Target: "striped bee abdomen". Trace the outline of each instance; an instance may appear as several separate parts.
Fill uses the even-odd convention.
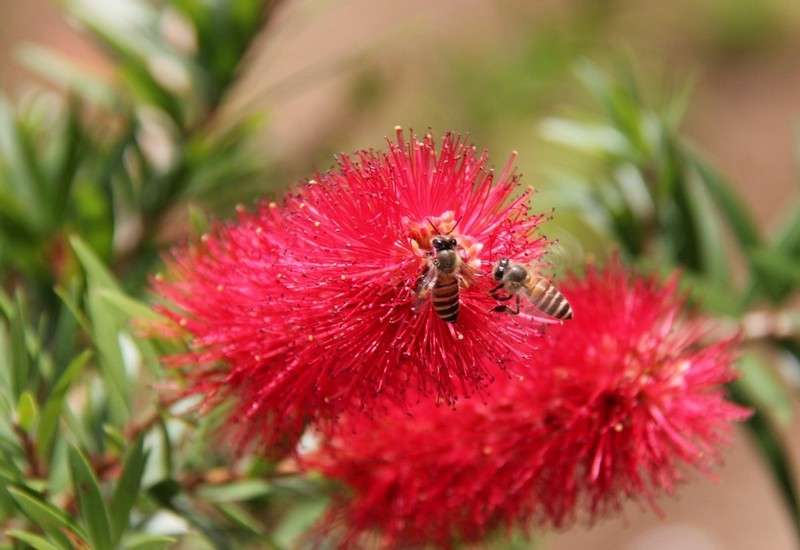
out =
[[[529,289],[528,296],[532,304],[540,310],[555,319],[564,320],[572,318],[572,310],[569,303],[556,287],[547,280],[537,276],[531,285],[524,285]]]
[[[439,273],[432,291],[432,298],[434,310],[441,319],[446,322],[453,323],[457,320],[459,311],[459,282],[457,277],[450,274]]]

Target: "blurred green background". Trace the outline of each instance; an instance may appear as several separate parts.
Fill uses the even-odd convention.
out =
[[[527,183],[539,188],[542,211],[557,203],[556,218],[544,231],[562,241],[563,263],[579,262],[586,252],[604,254],[606,242],[561,208],[560,173],[592,173],[592,160],[545,140],[546,121],[553,116],[589,120],[598,107],[576,77],[575,68],[584,58],[611,72],[620,65],[633,65],[650,104],[666,105],[691,87],[683,131],[731,181],[763,230],[769,235],[798,199],[798,115],[800,111],[800,3],[795,0],[714,0],[658,2],[653,0],[541,0],[533,1],[443,0],[355,0],[285,1],[244,60],[241,76],[215,116],[234,119],[243,113],[265,113],[260,152],[268,164],[270,177],[227,191],[218,201],[204,201],[202,207],[223,217],[232,217],[231,203],[245,202],[310,175],[312,167],[329,168],[335,152],[382,146],[395,125],[439,135],[449,129],[470,134],[474,143],[491,151],[494,164],[503,165],[512,149],[519,152],[518,166]],[[739,437],[718,486],[704,480],[682,489],[680,500],[663,502],[669,523],[633,508],[628,518],[607,522],[590,532],[580,529],[547,537],[547,548],[714,549],[795,548],[794,536],[773,484],[747,438]],[[18,61],[26,54],[25,43],[36,42],[69,57],[101,76],[111,73],[109,62],[92,43],[69,27],[54,4],[40,0],[1,0],[0,35],[0,87],[13,99],[24,95],[32,82],[48,84]],[[187,214],[180,212],[175,220],[159,228],[165,246],[183,233]],[[796,437],[788,439],[795,457],[800,450]]]
[[[430,126],[437,134],[449,129],[470,133],[475,143],[490,149],[497,164],[503,164],[509,151],[520,150],[519,166],[530,184],[545,185],[541,176],[570,162],[561,149],[547,146],[536,129],[542,116],[565,115],[592,102],[572,73],[575,60],[586,57],[607,67],[619,60],[632,60],[658,93],[671,81],[677,86],[689,79],[695,84],[683,130],[734,183],[763,226],[769,230],[797,194],[795,125],[800,107],[800,4],[794,0],[609,1],[583,0],[490,1],[486,0],[403,1],[375,0],[286,0],[246,62],[244,75],[225,104],[231,110],[265,110],[269,120],[264,132],[264,154],[270,157],[280,181],[288,183],[307,176],[311,165],[327,169],[334,152],[381,146],[396,124],[424,131]],[[53,4],[42,0],[3,0],[3,16],[0,20],[0,87],[13,95],[23,92],[34,76],[19,65],[19,46],[32,40],[63,52],[102,73],[107,64],[91,43],[68,27]]]

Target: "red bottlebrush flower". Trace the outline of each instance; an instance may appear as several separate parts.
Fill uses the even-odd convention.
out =
[[[475,542],[496,528],[531,525],[558,527],[582,517],[593,520],[620,507],[625,499],[644,499],[652,504],[659,491],[670,493],[690,468],[707,474],[719,457],[717,445],[727,440],[731,422],[745,419],[747,411],[725,400],[722,385],[734,378],[732,341],[702,346],[703,331],[697,323],[678,319],[686,304],[677,293],[675,278],[663,285],[650,278],[630,277],[616,261],[603,271],[589,270],[585,279],[570,278],[560,288],[572,305],[576,318],[548,331],[546,343],[537,352],[526,377],[497,380],[485,401],[474,399],[461,403],[456,411],[426,403],[413,410],[413,419],[398,410],[380,420],[380,430],[365,421],[356,421],[349,432],[343,430],[317,453],[305,458],[306,465],[344,483],[352,492],[336,501],[330,517],[345,527],[341,547],[358,546],[377,532],[385,546],[435,544],[448,548],[454,541]]]
[[[236,404],[233,418],[242,422],[241,440],[246,443],[256,432],[268,447],[296,437],[308,423],[327,424],[344,412],[372,412],[384,402],[403,402],[409,385],[419,396],[432,394],[449,403],[487,387],[497,372],[514,362],[528,360],[539,325],[500,316],[490,310],[496,303],[487,291],[492,287],[491,262],[501,255],[535,263],[545,251],[547,241],[533,233],[543,217],[529,215],[529,192],[516,193],[520,184],[509,163],[498,177],[487,165],[488,156],[452,134],[445,135],[440,150],[430,135],[406,143],[399,127],[396,143],[389,143],[388,152],[361,151],[355,158],[340,156],[338,171],[319,174],[287,196],[281,204],[261,203],[253,214],[240,209],[238,222],[220,226],[196,246],[176,250],[168,261],[167,276],[155,279],[155,290],[169,304],[161,310],[178,325],[170,334],[189,338],[191,351],[172,360],[186,367],[190,393],[203,395],[209,407],[231,396]],[[459,311],[454,323],[446,322],[434,311],[430,291],[422,300],[418,296],[419,284],[435,257],[430,240],[437,234],[455,238],[460,270],[454,273],[459,284]]]

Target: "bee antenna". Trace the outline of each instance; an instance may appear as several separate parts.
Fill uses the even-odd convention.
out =
[[[436,233],[436,234],[441,236],[441,234],[438,229],[435,225],[430,219],[431,218],[426,218],[429,223],[433,228]],[[460,216],[454,225],[451,229],[446,235],[450,235],[455,229],[463,217],[464,216]]]

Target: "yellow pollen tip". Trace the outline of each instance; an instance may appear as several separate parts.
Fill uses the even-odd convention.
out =
[[[321,222],[317,221],[315,223],[314,221],[314,226],[317,227],[319,227],[321,224]]]
[[[271,208],[276,208],[277,206],[276,202],[272,201],[274,202],[270,202],[268,206]]]
[[[305,208],[306,204],[304,203],[300,203],[299,206],[300,209]]]
[[[257,227],[256,229],[256,233],[259,234],[263,232],[263,229],[261,227]]]
[[[460,340],[464,340],[464,335],[462,333],[458,333],[457,336],[457,338],[460,342]]]
[[[283,278],[283,274],[281,273],[279,273],[276,275],[276,279],[279,279]]]
[[[308,184],[311,185],[316,185],[318,182],[314,179],[310,179],[309,181],[308,179]]]
[[[345,279],[346,281],[347,277],[346,275],[342,275],[341,274],[340,279],[344,281]]]
[[[187,320],[182,318],[179,322],[179,325],[185,327],[187,324]]]
[[[222,284],[218,284],[216,288],[217,291],[220,292],[224,290],[224,286]]]
[[[235,210],[239,213],[243,213],[246,209],[246,208],[243,204],[239,203],[235,206]]]
[[[200,240],[205,243],[206,242],[210,239],[210,236],[206,233],[205,233],[201,236]]]
[[[398,125],[397,124],[394,128],[394,132],[395,131],[397,132],[402,131],[402,127]]]
[[[308,337],[309,342],[313,342],[314,338],[313,334],[309,334]]]

